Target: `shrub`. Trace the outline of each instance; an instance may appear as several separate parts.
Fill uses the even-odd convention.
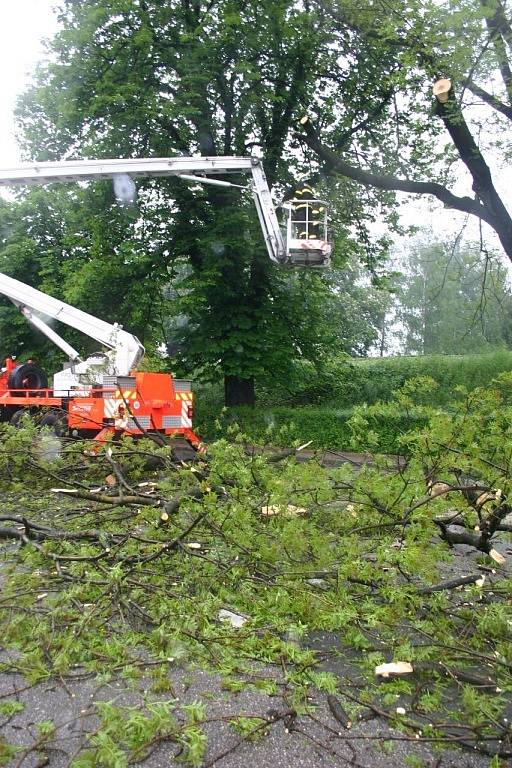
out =
[[[286,446],[311,442],[311,449],[348,450],[352,444],[352,431],[348,423],[353,414],[352,409],[338,409],[326,407],[294,407],[278,406],[274,408],[267,407],[226,409],[215,411],[214,404],[210,403],[214,410],[200,407],[196,421],[196,430],[207,443],[223,437],[230,432],[239,428],[250,442],[257,444],[270,444],[278,446]],[[373,433],[377,436],[375,446],[380,451],[387,453],[398,453],[400,437],[412,428],[423,426],[425,420],[402,413],[391,412],[387,414],[371,414],[367,415]]]
[[[336,358],[326,362],[318,372],[310,364],[302,367],[302,384],[287,392],[279,382],[273,382],[272,388],[260,392],[256,408],[223,409],[223,392],[220,384],[196,387],[196,408],[195,429],[208,442],[225,436],[228,429],[237,424],[249,440],[259,444],[290,445],[294,442],[304,443],[311,440],[314,448],[348,449],[352,444],[352,432],[347,423],[356,407],[378,403],[391,403],[395,392],[403,388],[407,381],[418,378],[433,380],[415,398],[423,404],[446,409],[458,398],[457,387],[464,387],[468,390],[487,385],[500,373],[512,370],[512,352],[502,350],[490,354],[459,356],[438,356],[361,359]],[[376,449],[392,453],[400,452],[400,437],[414,427],[423,425],[422,417],[402,409],[399,415],[396,409],[372,411],[371,407],[366,416]]]
[[[453,400],[456,387],[461,386],[471,389],[480,386],[487,386],[498,374],[512,370],[512,351],[502,350],[490,354],[459,356],[431,356],[403,357],[351,360],[349,364],[344,360],[339,361],[337,385],[329,399],[340,407],[348,407],[363,403],[371,404],[380,401],[390,401],[395,391],[402,387],[407,380],[420,376],[433,378],[440,386],[432,392],[429,402],[433,405],[445,405]]]

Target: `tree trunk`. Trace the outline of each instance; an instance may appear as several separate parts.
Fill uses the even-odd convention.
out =
[[[230,375],[226,375],[224,379],[225,405],[229,407],[244,405],[248,405],[254,408],[255,402],[255,396],[254,377],[246,378]]]
[[[444,103],[437,102],[436,112],[441,118],[459,154],[460,158],[470,173],[473,179],[472,187],[478,199],[484,208],[487,215],[481,217],[494,229],[498,236],[505,252],[512,262],[512,219],[500,196],[495,188],[490,170],[465,120],[459,104],[451,89],[448,101]]]

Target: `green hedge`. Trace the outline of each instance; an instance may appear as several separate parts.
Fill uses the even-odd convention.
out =
[[[389,402],[393,392],[402,386],[407,380],[417,376],[429,376],[439,383],[439,388],[431,390],[431,405],[445,405],[454,399],[455,387],[461,385],[470,390],[480,386],[485,386],[500,373],[512,370],[512,351],[502,350],[490,354],[459,356],[444,356],[402,357],[360,360],[353,363],[349,371],[341,367],[340,376],[344,381],[345,397],[341,397],[340,405],[353,405],[365,402],[371,404],[380,400]]]
[[[333,359],[324,364],[320,371],[316,371],[312,366],[304,365],[300,382],[287,392],[279,382],[273,382],[272,390],[261,392],[263,401],[267,404],[306,405],[322,404],[338,408],[349,408],[362,403],[372,404],[378,401],[390,401],[393,393],[409,379],[419,376],[429,376],[439,383],[439,387],[432,390],[429,404],[443,406],[453,400],[455,387],[461,384],[470,390],[478,386],[485,386],[500,373],[512,370],[512,351],[500,350],[489,354],[461,356],[428,356],[356,359]]]
[[[239,408],[220,411],[204,403],[199,405],[195,421],[195,429],[207,443],[232,433],[235,424],[249,441],[258,444],[271,444],[277,446],[285,446],[312,441],[311,449],[349,450],[351,446],[352,433],[346,423],[353,413],[351,409],[337,409],[325,407],[274,407]],[[398,442],[400,435],[413,428],[422,426],[425,422],[403,414],[396,416],[371,416],[370,427],[378,436],[378,450],[387,453],[398,453],[401,449]]]
[[[223,393],[220,384],[196,387],[196,407],[195,430],[208,442],[225,436],[236,423],[251,442],[262,444],[290,445],[295,441],[302,443],[312,440],[312,447],[320,449],[327,448],[346,450],[350,448],[352,436],[347,424],[355,405],[390,401],[394,392],[410,379],[419,376],[429,376],[440,385],[420,397],[423,404],[444,408],[456,398],[455,389],[460,384],[470,390],[478,386],[485,386],[501,372],[512,370],[512,352],[504,350],[485,355],[404,357],[353,360],[332,360],[319,373],[305,365],[303,384],[293,392],[287,392],[274,381],[272,390],[260,392],[257,408],[222,409]],[[420,424],[404,414],[397,417],[372,416],[370,427],[378,436],[380,451],[394,453],[400,451],[399,440],[401,434]]]

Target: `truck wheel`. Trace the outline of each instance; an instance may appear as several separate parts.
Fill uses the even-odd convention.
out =
[[[43,415],[39,423],[39,427],[48,427],[53,434],[58,437],[62,437],[68,435],[68,428],[67,419],[65,413],[56,410],[52,410]]]
[[[33,363],[26,363],[18,366],[13,370],[9,376],[7,384],[8,388],[14,390],[46,389],[48,386],[48,380],[44,371],[38,366]]]

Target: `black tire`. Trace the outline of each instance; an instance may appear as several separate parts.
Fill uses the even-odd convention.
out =
[[[63,412],[54,410],[53,411],[49,411],[43,415],[39,423],[39,427],[47,427],[58,437],[68,436],[68,426],[66,416]]]
[[[18,366],[10,373],[8,380],[8,388],[14,390],[27,390],[46,389],[48,386],[48,380],[44,371],[33,363],[26,363]]]

